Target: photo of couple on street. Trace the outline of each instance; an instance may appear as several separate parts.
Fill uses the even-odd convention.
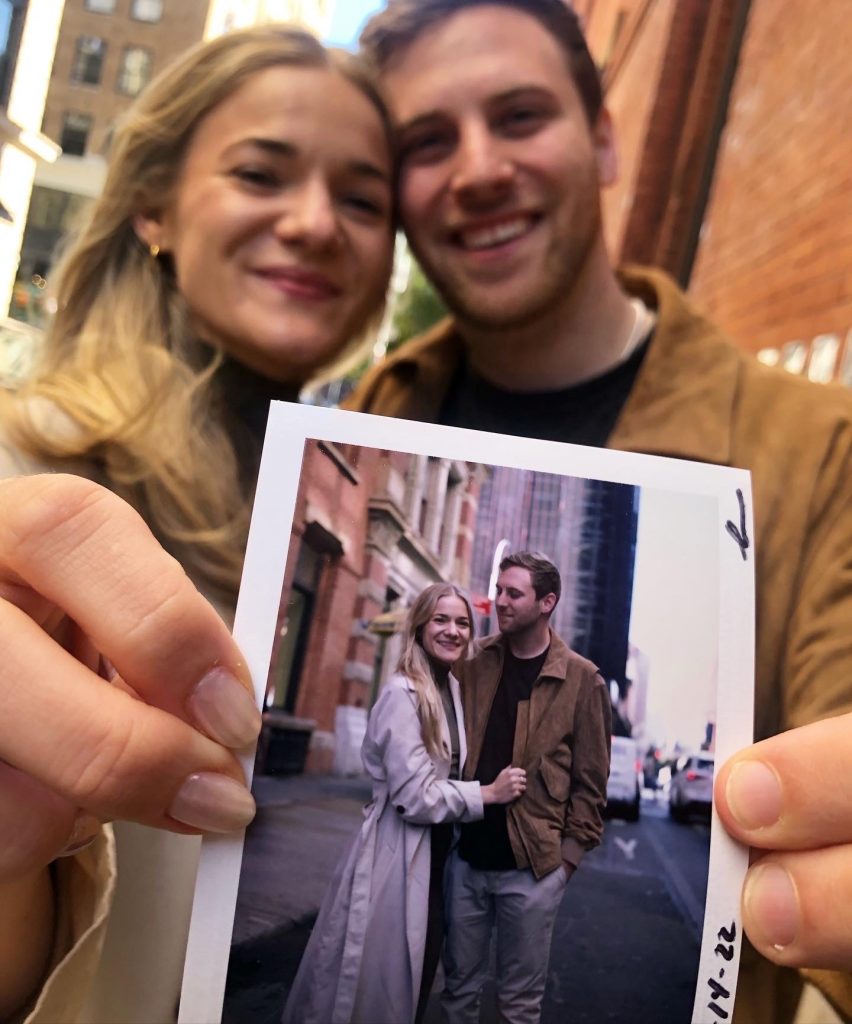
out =
[[[690,1020],[695,1000],[708,888],[711,830],[708,814],[674,814],[661,783],[643,780],[645,748],[699,752],[711,767],[716,738],[720,600],[718,504],[711,497],[458,458],[313,439],[308,434],[300,466],[252,787],[259,808],[243,849],[222,1020],[316,1024],[328,1022],[548,1022],[565,1016],[591,1024],[605,1013],[650,1012],[663,995],[673,1020]],[[279,532],[286,510],[270,517]]]
[[[537,1021],[544,990],[551,934],[562,893],[584,852],[600,842],[609,761],[610,709],[608,690],[593,665],[573,653],[548,624],[562,589],[559,571],[543,556],[520,551],[500,561],[495,603],[500,635],[486,641],[472,660],[463,662],[471,642],[473,611],[462,591],[452,584],[432,584],[417,597],[407,620],[398,674],[391,678],[371,712],[362,755],[375,795],[357,840],[323,906],[286,1006],[285,1023],[335,1020],[423,1020],[444,937],[444,899],[446,912],[444,1011],[449,1021],[477,1020],[493,927],[497,932],[500,1005],[507,1019]],[[379,941],[384,955],[362,966],[363,955]],[[459,843],[451,855],[454,823],[461,823]],[[464,670],[464,699],[453,670]],[[529,775],[519,764],[538,764]]]

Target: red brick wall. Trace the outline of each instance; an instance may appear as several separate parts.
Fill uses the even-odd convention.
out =
[[[638,31],[629,19],[621,31],[630,33],[630,38],[622,38],[622,47],[632,40],[632,45],[614,56],[610,68],[617,73],[607,93],[607,105],[614,120],[619,159],[619,181],[603,193],[604,228],[609,249],[614,259],[621,260],[630,214],[644,197],[637,193],[643,173],[643,157],[656,103],[658,84],[662,72],[671,22],[675,8],[675,0],[660,0],[633,11],[632,18],[642,19]],[[597,0],[588,23],[588,37],[595,57],[601,62],[604,58],[615,17],[624,3]],[[641,186],[647,189],[647,174]]]
[[[824,0],[818,5],[802,0],[779,4],[769,0],[753,0],[751,12],[691,286],[691,293],[740,344],[751,350],[835,331],[842,339],[852,325],[852,169],[849,130],[852,119],[852,68],[846,43],[850,10],[848,0]]]
[[[118,0],[114,13],[104,14],[86,10],[83,0],[66,0],[45,109],[43,131],[56,142],[60,139],[65,113],[70,112],[90,115],[93,121],[87,149],[88,153],[102,153],[107,134],[116,120],[133,100],[117,91],[117,83],[124,47],[139,46],[148,49],[152,56],[152,74],[156,75],[181,53],[202,38],[209,4],[208,0],[184,0],[164,4],[162,19],[156,23],[141,22],[130,17],[131,0]],[[105,61],[100,85],[94,86],[72,81],[71,76],[78,40],[82,35],[103,38],[106,43]]]
[[[291,543],[278,618],[279,631],[274,644],[270,680],[274,677],[277,653],[280,646],[280,628],[286,617],[286,609],[300,544],[307,522],[317,522],[344,545],[344,553],[329,559],[320,577],[295,710],[298,716],[315,719],[320,729],[333,730],[335,709],[341,699],[341,686],[355,611],[358,586],[363,569],[366,514],[366,490],[352,482],[314,442],[307,442],[305,449],[303,467],[294,516]],[[364,448],[364,457],[359,465],[359,473],[371,468],[364,464],[375,454]]]
[[[713,126],[722,93],[723,73],[734,34],[735,12],[741,0],[636,0],[629,9],[622,0],[603,0],[593,8],[587,36],[598,63],[603,63],[607,105],[613,117],[620,158],[620,180],[603,198],[608,246],[615,260],[658,265],[685,281],[697,232],[696,217],[708,154],[712,153]],[[613,49],[613,30],[618,23],[622,26]]]

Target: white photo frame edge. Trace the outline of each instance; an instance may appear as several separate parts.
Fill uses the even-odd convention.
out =
[[[263,702],[306,440],[318,440],[622,483],[717,498],[719,510],[719,680],[717,694],[716,766],[752,741],[754,685],[754,547],[749,548],[745,559],[722,518],[739,525],[738,490],[743,497],[748,536],[754,537],[750,477],[748,471],[663,457],[551,442],[273,401],[270,411],[234,626],[234,637],[245,656],[260,707]],[[204,837],[187,946],[178,1024],[220,1024],[222,1010],[245,834]],[[730,1014],[734,1001],[742,936],[739,902],[749,851],[732,840],[721,826],[714,807],[703,936],[692,1024],[715,1023],[724,1018],[710,1008],[715,981],[731,994],[718,1004]],[[716,953],[718,931],[733,922],[735,933],[729,960]],[[254,747],[240,756],[249,785],[253,774]],[[282,458],[289,446],[293,457]]]

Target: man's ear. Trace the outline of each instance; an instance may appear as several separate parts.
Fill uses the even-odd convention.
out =
[[[160,252],[167,252],[169,247],[168,242],[168,233],[165,228],[163,211],[150,209],[136,214],[132,220],[132,224],[135,234],[146,248],[157,247]]]
[[[599,182],[603,187],[612,185],[618,180],[618,159],[614,126],[611,115],[606,107],[602,107],[598,115],[596,123],[593,129],[593,139],[597,158]]]
[[[540,599],[541,610],[546,614],[551,614],[555,607],[558,600],[555,594],[549,593]]]

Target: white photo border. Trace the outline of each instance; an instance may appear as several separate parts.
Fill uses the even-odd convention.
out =
[[[278,402],[271,405],[234,626],[234,637],[241,648],[254,682],[259,707],[263,705],[306,440],[314,440],[391,450],[639,486],[715,498],[720,512],[718,528],[720,593],[716,745],[716,766],[752,741],[754,686],[754,546],[743,549],[731,534],[728,523],[753,538],[751,481],[747,471],[660,457],[557,443]],[[187,947],[178,1024],[218,1024],[221,1020],[245,834],[204,837]],[[730,1017],[734,1001],[741,945],[740,894],[748,862],[748,851],[728,837],[714,808],[705,917],[692,1024],[716,1023]],[[250,785],[255,749],[243,753],[240,759]]]

